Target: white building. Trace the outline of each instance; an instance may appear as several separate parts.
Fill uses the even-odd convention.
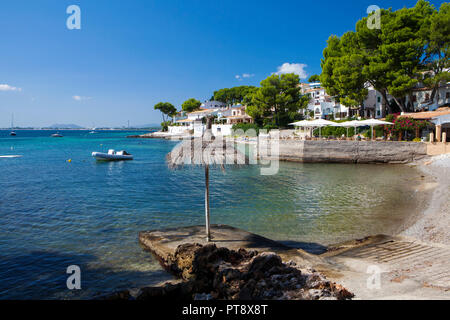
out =
[[[376,91],[373,87],[369,87],[368,90],[368,95],[363,104],[359,115],[364,118],[383,118],[382,105],[383,98],[380,92]]]
[[[211,108],[208,109],[202,108],[200,110],[189,113],[183,118],[178,118],[174,121],[175,125],[169,127],[169,132],[175,134],[193,134],[196,136],[201,136],[205,130],[207,126],[203,123],[203,119],[208,116],[216,117],[216,119],[212,127],[213,134],[216,135],[225,135],[223,136],[231,135],[232,128],[234,124],[243,123],[253,123],[253,118],[246,114],[246,107],[239,104],[231,107]]]
[[[307,109],[314,112],[314,119],[327,119],[331,118],[338,119],[343,119],[348,117],[349,109],[345,106],[335,101],[335,99],[327,94],[326,90],[322,87],[320,83],[302,84],[300,85],[302,94],[309,94],[311,99]]]
[[[205,101],[201,106],[202,109],[224,109],[227,107],[225,103],[218,101]]]
[[[444,106],[448,106],[450,103],[450,83],[446,83],[441,85],[438,89],[432,102],[431,98],[433,89],[420,86],[413,90],[412,97],[412,104],[414,111],[433,111],[440,107]],[[406,106],[411,104],[410,98],[408,96],[406,99]]]

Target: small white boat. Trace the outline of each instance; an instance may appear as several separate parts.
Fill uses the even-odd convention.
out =
[[[11,131],[9,135],[12,136],[16,136],[17,135],[16,132],[12,131],[12,133]]]
[[[54,133],[56,134],[52,134],[51,137],[60,138],[62,138],[64,136],[58,133]]]
[[[92,155],[96,160],[101,161],[116,161],[133,160],[133,155],[130,154],[125,151],[116,151],[112,149],[111,149],[107,152],[109,153],[93,152]]]

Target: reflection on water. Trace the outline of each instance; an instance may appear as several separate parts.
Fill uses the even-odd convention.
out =
[[[21,154],[23,158],[11,159],[0,159],[0,261],[0,299],[89,297],[101,292],[148,285],[170,278],[150,255],[139,247],[137,237],[138,231],[204,223],[204,185],[202,169],[196,167],[170,172],[164,163],[166,155],[176,143],[171,141],[125,139],[126,133],[103,133],[89,135],[82,132],[64,133],[65,138],[53,139],[34,131],[14,139],[0,135],[0,155]],[[312,251],[319,252],[328,244],[371,234],[396,232],[409,209],[418,205],[414,197],[419,177],[417,172],[403,166],[300,164],[282,163],[277,176],[261,176],[258,167],[211,171],[211,223],[228,224],[297,246],[305,246]],[[124,149],[135,155],[135,161],[112,163],[98,163],[92,159],[91,153],[102,148]],[[80,265],[82,272],[82,291],[70,292],[65,288],[66,268],[72,264]]]

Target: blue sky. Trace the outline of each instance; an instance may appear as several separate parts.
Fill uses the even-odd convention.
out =
[[[86,126],[123,126],[130,120],[131,124],[138,125],[161,122],[161,116],[152,106],[160,101],[168,101],[179,107],[187,98],[209,99],[215,90],[238,85],[255,85],[286,63],[305,65],[303,70],[308,76],[320,72],[320,61],[326,41],[331,34],[339,35],[354,28],[356,21],[366,14],[368,6],[374,4],[384,8],[412,7],[416,1],[327,1],[247,1],[133,0],[126,1],[108,0],[35,0],[3,0],[0,5],[0,29],[2,33],[0,45],[0,127],[8,127],[13,112],[18,126],[43,126],[55,123],[73,123]],[[81,30],[68,30],[66,8],[73,3],[81,8]],[[431,1],[438,7],[443,1]]]

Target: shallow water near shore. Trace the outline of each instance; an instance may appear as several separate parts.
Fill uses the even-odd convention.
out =
[[[65,138],[50,138],[51,131],[18,131],[18,137],[9,137],[7,131],[0,131],[0,155],[21,155],[21,158],[0,158],[0,299],[26,299],[89,298],[101,293],[154,284],[172,278],[160,268],[156,260],[138,245],[138,231],[204,224],[204,174],[202,168],[188,168],[170,172],[165,163],[165,155],[178,143],[174,141],[127,139],[126,136],[137,132],[112,131],[90,134],[86,131],[60,131]],[[261,176],[259,166],[243,168],[211,171],[211,223],[230,225],[318,253],[329,244],[379,233],[394,234],[400,231],[424,202],[417,192],[422,177],[420,172],[408,166],[280,163],[279,173],[274,176]],[[91,152],[110,149],[124,149],[136,156],[134,162],[98,163],[92,159]],[[66,287],[66,268],[70,265],[81,266],[82,291],[69,291]]]

